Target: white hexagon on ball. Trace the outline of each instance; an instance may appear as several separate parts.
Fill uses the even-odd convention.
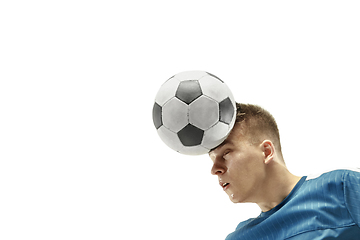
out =
[[[219,106],[217,102],[213,100],[206,96],[203,95],[197,99],[189,105],[189,120],[191,124],[203,130],[207,130],[208,129],[214,125],[219,121]]]
[[[231,129],[228,124],[222,123],[223,122],[219,122],[211,128],[206,131],[205,131],[202,143],[201,145],[209,149],[213,149],[224,141],[228,135]]]
[[[169,147],[174,150],[178,152],[181,152],[183,148],[183,145],[177,136],[177,134],[171,131],[165,127],[163,126],[161,126],[158,130],[158,134],[163,142]]]
[[[226,84],[220,80],[210,75],[209,75],[200,79],[199,81],[203,94],[210,97],[218,102],[222,101],[228,97],[233,101],[234,101],[234,97],[233,97],[232,93]]]
[[[172,131],[176,133],[185,127],[188,123],[188,105],[183,102],[180,100],[174,97],[165,104],[162,109],[162,117],[164,126]]]
[[[172,77],[162,85],[157,94],[155,100],[160,106],[163,106],[167,101],[173,97],[174,97],[180,83],[180,81],[176,78]]]

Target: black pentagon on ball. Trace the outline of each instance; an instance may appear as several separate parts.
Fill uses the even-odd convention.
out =
[[[177,134],[180,140],[183,145],[188,147],[200,145],[202,141],[204,133],[204,131],[190,124],[188,124],[188,125],[178,132]]]
[[[202,93],[200,85],[198,81],[196,80],[187,80],[189,81],[185,81],[181,82],[178,88],[175,96],[179,99],[188,104],[189,104],[202,95]]]
[[[226,123],[226,124],[230,124],[232,119],[234,115],[234,108],[231,101],[229,97],[219,103],[220,119],[220,121]]]
[[[153,107],[153,120],[155,128],[158,129],[163,125],[162,118],[162,108],[158,103],[157,105],[156,101]]]

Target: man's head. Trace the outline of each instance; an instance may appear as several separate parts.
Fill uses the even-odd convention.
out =
[[[233,202],[256,202],[265,197],[261,194],[265,194],[264,187],[269,177],[275,169],[286,168],[282,158],[279,133],[277,125],[273,117],[270,113],[258,106],[254,105],[237,103],[237,116],[235,126],[225,141],[219,146],[211,151],[209,155],[213,162],[211,173],[218,176],[221,185],[228,183],[224,189]]]
[[[260,144],[263,140],[268,139],[272,141],[276,148],[279,158],[283,161],[282,153],[281,151],[280,136],[277,124],[273,116],[266,110],[257,105],[236,103],[237,110],[236,121],[236,127],[240,127],[243,135],[250,143],[255,144]]]

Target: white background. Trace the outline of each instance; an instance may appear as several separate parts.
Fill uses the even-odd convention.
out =
[[[276,118],[279,126],[285,160],[291,172],[300,176],[338,168],[359,166],[359,122],[360,10],[358,1],[185,1],[79,1],[5,1],[0,4],[0,239],[224,239],[240,221],[259,215],[260,209],[254,204],[233,204],[218,185],[217,177],[210,175],[211,161],[208,156],[190,157],[178,154],[165,146],[158,137],[152,122],[152,107],[155,96],[162,83],[178,72],[189,70],[205,70],[218,76],[228,84],[238,102],[258,104],[270,111]]]

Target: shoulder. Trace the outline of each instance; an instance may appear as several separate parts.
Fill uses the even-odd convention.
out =
[[[307,176],[305,181],[298,195],[304,197],[306,197],[314,195],[317,200],[320,196],[325,201],[332,200],[328,198],[336,198],[343,202],[344,198],[344,190],[349,186],[348,182],[353,182],[353,178],[360,175],[360,172],[348,169],[341,169],[337,170],[334,170],[318,174],[312,175]]]
[[[344,195],[346,207],[355,223],[360,227],[360,207],[359,203],[360,195],[360,169],[358,168],[359,169],[354,169],[351,171],[347,171],[345,175],[344,176]]]
[[[359,177],[360,175],[360,168],[354,168],[352,169],[341,169],[324,172],[307,176],[306,181],[318,180],[322,180],[326,179],[330,181],[337,181],[335,182],[341,181],[345,181],[348,176],[357,177],[355,176]]]
[[[360,177],[360,168],[352,168],[354,169],[344,170],[347,176],[346,177],[347,180],[352,179],[359,179]]]
[[[349,195],[353,195],[355,194],[360,197],[360,170],[359,168],[357,169],[349,170],[344,172],[343,182],[344,186],[344,190],[345,196],[351,194]],[[350,191],[352,192],[347,192]]]
[[[345,195],[347,190],[355,191],[360,197],[360,168],[355,169],[349,170],[344,173],[344,181]]]
[[[335,195],[341,198],[354,194],[354,192],[347,194],[348,191],[354,191],[359,192],[360,180],[360,168],[355,168],[353,169],[343,169],[335,170],[319,174],[313,175],[308,176],[304,184],[307,193],[314,192],[314,194],[319,194],[316,192],[321,191],[327,195]]]
[[[257,224],[255,223],[258,218],[248,218],[250,219],[240,222],[236,228],[236,230],[228,235],[226,239],[226,240],[235,239],[239,239],[239,235],[240,236],[244,237],[244,239],[247,239],[248,230],[251,230],[252,227],[255,227],[253,226]]]
[[[254,220],[255,220],[255,218],[251,218],[249,219],[239,223],[237,227],[236,226],[236,230],[240,229],[245,226],[247,225]]]

